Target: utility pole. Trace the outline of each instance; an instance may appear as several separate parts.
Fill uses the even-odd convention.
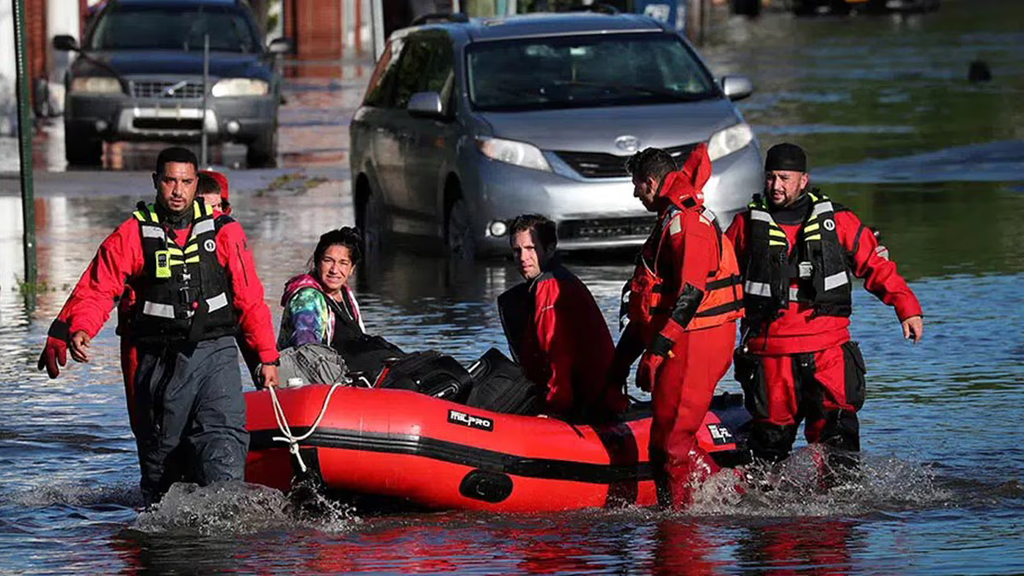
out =
[[[209,32],[204,37],[203,66],[203,87],[202,108],[201,131],[201,168],[204,170],[209,168],[208,159],[208,139],[206,121],[208,108],[207,95],[209,91]]]
[[[32,129],[30,111],[29,88],[26,47],[24,0],[12,0],[15,34],[15,52],[17,76],[17,101],[18,109],[20,176],[24,237],[23,242],[26,305],[32,310],[35,306],[35,298],[37,286],[37,272],[33,173],[34,166],[32,152]]]
[[[375,63],[383,54],[386,38],[386,34],[384,29],[383,8],[383,0],[371,0],[370,6],[371,8],[371,26],[374,48],[374,59]]]

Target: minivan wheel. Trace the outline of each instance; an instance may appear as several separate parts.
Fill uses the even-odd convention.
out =
[[[368,253],[377,253],[381,245],[384,232],[384,206],[380,195],[369,192],[365,196],[357,213],[357,224],[362,230],[365,248]]]
[[[102,162],[103,145],[101,139],[92,134],[65,128],[65,156],[69,165],[82,166],[100,166]]]
[[[475,239],[472,227],[472,221],[467,202],[459,197],[450,207],[446,219],[446,244],[450,256],[468,260],[475,258]]]

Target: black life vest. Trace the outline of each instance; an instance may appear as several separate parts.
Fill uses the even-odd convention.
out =
[[[812,203],[798,235],[799,245],[791,252],[785,231],[776,223],[768,209],[767,200],[757,195],[749,205],[750,238],[744,289],[744,301],[748,319],[756,324],[772,320],[794,300],[813,307],[815,315],[849,317],[852,311],[852,294],[851,274],[836,230],[835,209],[828,197],[813,190],[807,192]],[[793,279],[797,279],[797,287],[792,286]]]
[[[199,202],[193,202],[194,215],[191,232],[185,247],[180,247],[160,220],[154,206],[140,202],[134,216],[139,222],[145,266],[144,275],[132,282],[137,296],[131,332],[139,343],[154,344],[187,341],[195,342],[237,333],[237,319],[233,304],[233,295],[227,273],[217,259],[216,237],[221,226],[233,220],[221,215],[215,222],[212,209]]]

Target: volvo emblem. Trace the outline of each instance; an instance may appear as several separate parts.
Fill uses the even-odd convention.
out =
[[[616,147],[624,151],[632,154],[638,151],[640,147],[640,142],[637,137],[630,135],[624,135],[616,138],[615,143]]]

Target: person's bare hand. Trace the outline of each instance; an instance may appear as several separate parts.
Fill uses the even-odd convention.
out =
[[[277,366],[269,364],[263,364],[260,372],[263,388],[277,387],[279,383],[279,375]]]
[[[923,317],[918,315],[907,318],[901,322],[904,338],[909,340],[913,340],[916,345],[923,338]]]
[[[69,350],[72,357],[75,361],[87,363],[91,360],[91,356],[88,350],[91,344],[91,338],[84,330],[80,330],[73,333],[69,341]]]

